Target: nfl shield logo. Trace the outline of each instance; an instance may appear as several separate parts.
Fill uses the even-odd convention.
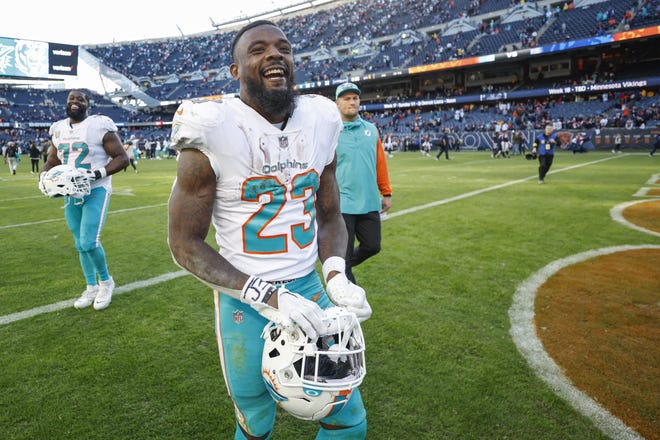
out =
[[[240,324],[243,323],[244,319],[244,312],[239,310],[235,310],[234,312],[233,310],[233,320],[236,324]]]
[[[281,136],[278,138],[279,142],[279,147],[285,149],[283,148],[288,148],[288,137],[286,136]]]

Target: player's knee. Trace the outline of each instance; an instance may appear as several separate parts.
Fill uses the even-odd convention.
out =
[[[369,258],[377,254],[381,251],[381,247],[380,243],[374,243],[369,245],[363,249],[366,254],[367,254]]]
[[[362,440],[366,438],[367,428],[367,422],[365,417],[358,424],[351,426],[340,426],[321,423],[321,428],[315,440],[330,440],[334,439],[353,440]]]
[[[99,244],[97,241],[91,240],[81,240],[76,242],[76,249],[80,252],[90,252],[98,248]]]

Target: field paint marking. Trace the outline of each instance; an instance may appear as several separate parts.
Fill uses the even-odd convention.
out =
[[[388,215],[384,219],[389,219],[445,204],[478,195],[491,191],[522,183],[531,180],[538,179],[538,175],[534,175],[528,177],[481,189],[462,194],[456,196],[441,200],[391,213],[388,212]],[[551,171],[547,174],[554,174],[610,160],[620,157],[621,156],[612,156],[602,159],[596,160],[559,169],[554,171]]]
[[[41,314],[69,308],[73,306],[73,300],[65,300],[55,303],[38,307],[24,311],[2,316],[0,316],[0,325],[5,325],[16,321],[33,317]],[[180,270],[181,271],[167,273],[148,279],[126,284],[115,289],[113,295],[117,295],[137,289],[146,287],[177,278],[182,276],[189,275],[188,271]]]
[[[617,252],[641,249],[660,249],[659,245],[643,245],[639,246],[623,245],[588,251],[551,262],[519,285],[513,297],[513,303],[509,310],[510,325],[510,333],[517,348],[535,373],[558,395],[567,401],[578,411],[590,419],[605,434],[611,438],[625,440],[644,440],[641,436],[584,393],[576,388],[564,375],[560,368],[546,352],[542,343],[537,337],[534,322],[534,306],[536,293],[538,289],[546,280],[565,267],[573,265],[592,258]]]
[[[520,285],[514,295],[514,301],[509,311],[510,321],[512,326],[510,332],[518,349],[539,377],[546,381],[556,393],[568,401],[572,406],[592,420],[597,427],[610,437],[625,440],[645,440],[583,393],[573,387],[563,375],[559,368],[544,350],[542,345],[536,337],[532,321],[534,314],[534,299],[537,288],[563,265],[551,270],[557,263],[567,261],[566,266],[583,260],[574,260],[574,258],[586,255],[585,259],[600,255],[595,251],[589,251],[573,257],[569,257],[546,266],[551,271],[546,274],[538,272]],[[389,214],[385,219],[392,218],[474,196],[497,189],[536,179],[536,175],[487,188],[470,192],[465,194]],[[72,307],[72,299],[55,303],[8,315],[0,316],[0,326],[41,314]],[[164,274],[153,278],[124,285],[115,289],[114,294],[119,294],[187,275],[187,271],[183,270]],[[613,159],[620,156],[615,156],[559,169],[548,174],[553,174]],[[142,209],[164,206],[163,204],[113,211],[111,213],[127,212]],[[58,219],[15,225],[2,226],[0,229],[62,220]],[[625,246],[614,248],[605,248],[615,251],[641,248],[639,247]],[[646,248],[660,248],[660,246],[649,246]]]
[[[513,185],[537,178],[536,176],[531,176],[526,178],[516,180],[463,194],[457,196],[389,214],[384,220],[415,212],[421,210],[478,195],[490,191]],[[66,300],[60,302],[23,311],[8,315],[0,316],[0,325],[4,325],[22,319],[30,318],[39,314],[60,310],[67,307],[72,307],[72,300]],[[155,284],[184,275],[188,272],[180,271],[179,272],[167,273],[158,277],[152,278],[144,281],[145,285],[139,285],[140,282],[132,283],[116,288],[114,293],[122,293],[133,289]],[[0,229],[5,229],[26,226],[65,220],[62,218],[48,220],[12,225],[0,226]],[[620,156],[613,156],[607,158],[572,166],[549,173],[555,173],[613,159]],[[109,214],[128,212],[145,209],[164,206],[168,204],[166,203],[156,205],[118,210],[109,212]],[[172,277],[173,273],[177,276]]]
[[[10,225],[0,226],[0,230],[27,226],[31,226],[41,224],[64,221],[63,215],[61,218],[44,220],[32,222],[17,224]],[[163,203],[161,204],[144,206],[140,207],[121,209],[108,212],[108,215],[113,214],[123,213],[135,211],[160,207],[167,206],[167,203]]]
[[[660,233],[642,227],[630,222],[622,216],[623,211],[628,207],[639,203],[652,202],[657,201],[657,199],[650,199],[648,200],[639,200],[635,201],[627,202],[617,205],[610,210],[610,214],[612,219],[630,228],[652,235],[660,237]]]

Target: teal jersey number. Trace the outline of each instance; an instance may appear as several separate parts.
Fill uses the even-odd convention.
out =
[[[314,204],[315,200],[315,195],[319,185],[319,175],[312,171],[305,174],[297,175],[292,181],[290,190],[276,178],[271,176],[249,179],[244,183],[242,191],[242,200],[258,203],[262,197],[266,196],[270,198],[269,202],[262,205],[248,220],[243,226],[244,249],[246,253],[262,254],[283,253],[288,251],[288,234],[267,235],[263,232],[281,213],[286,203],[301,201],[302,214],[310,220],[305,228],[305,222],[291,224],[290,231],[292,241],[301,249],[306,247],[313,243],[315,236],[315,230],[314,226],[316,219]]]
[[[83,163],[85,158],[89,155],[89,148],[87,144],[83,142],[77,142],[72,144],[66,143],[62,143],[58,145],[58,151],[62,152],[62,164],[69,164],[70,156],[74,156],[75,152],[75,163],[69,165],[73,165],[76,168],[91,169],[91,164],[87,163]]]

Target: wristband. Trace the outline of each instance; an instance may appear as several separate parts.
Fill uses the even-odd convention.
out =
[[[334,271],[342,273],[345,273],[346,264],[344,258],[337,256],[331,256],[325,260],[322,266],[323,277],[327,284],[329,274]]]
[[[107,175],[107,171],[105,167],[102,167],[102,168],[95,170],[94,171],[94,175],[96,180],[103,178],[105,178]]]
[[[255,276],[251,276],[245,284],[241,292],[240,297],[241,302],[248,304],[259,303],[267,303],[273,294],[277,292],[277,288],[272,284],[261,279],[261,278]]]

